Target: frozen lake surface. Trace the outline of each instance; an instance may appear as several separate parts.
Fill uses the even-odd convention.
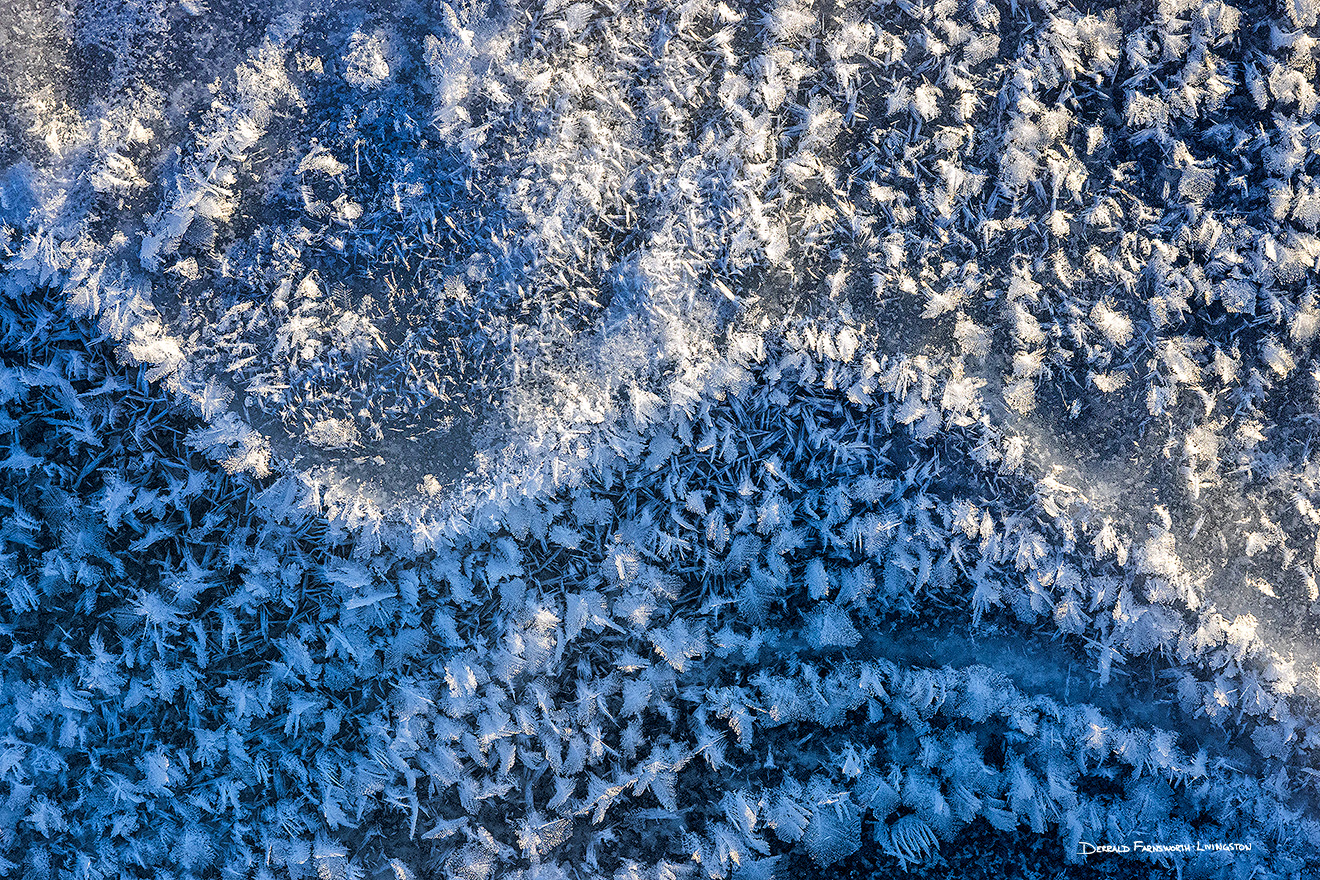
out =
[[[1317,872],[1316,701],[1320,691],[1320,364],[1320,189],[1316,2],[704,2],[305,2],[8,1],[0,14],[0,405],[0,875],[26,878],[287,877],[501,880],[962,876],[976,846],[1048,876],[1306,877]]]

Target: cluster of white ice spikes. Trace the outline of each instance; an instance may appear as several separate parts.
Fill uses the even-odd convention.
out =
[[[1315,459],[1320,197],[1316,4],[907,2],[862,6],[688,2],[410,3],[392,15],[349,0],[308,4],[93,2],[68,8],[17,0],[1,12],[0,102],[1,482],[0,876],[118,877],[750,878],[854,868],[878,874],[920,862],[954,875],[988,836],[1062,866],[1097,844],[1184,844],[1089,865],[1117,877],[1161,866],[1179,876],[1303,876],[1315,871],[1320,471]]]

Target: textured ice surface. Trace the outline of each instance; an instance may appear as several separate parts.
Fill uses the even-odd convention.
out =
[[[770,3],[282,3],[0,3],[0,285],[2,289],[0,637],[10,640],[0,702],[0,874],[100,876],[707,877],[961,871],[979,846],[1055,874],[1071,861],[1116,877],[1147,870],[1148,853],[1087,857],[1083,843],[1251,846],[1162,859],[1178,876],[1304,876],[1314,870],[1320,476],[1315,461],[1320,200],[1316,3]]]

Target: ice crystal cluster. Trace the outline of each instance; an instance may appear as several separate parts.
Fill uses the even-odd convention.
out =
[[[1320,360],[1320,144],[1317,0],[897,0],[882,2],[274,0],[2,0],[0,26],[0,877],[17,879],[674,880],[967,874],[992,864],[1001,876],[1304,878],[1320,873]]]

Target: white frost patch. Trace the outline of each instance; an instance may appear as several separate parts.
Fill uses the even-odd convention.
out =
[[[355,425],[349,420],[332,418],[319,420],[306,431],[306,440],[319,448],[333,449],[351,448],[360,441],[359,433]]]
[[[351,85],[360,89],[367,89],[379,87],[389,80],[391,71],[387,55],[387,42],[383,33],[365,34],[359,31],[352,36],[350,43],[350,50],[345,59],[345,79]]]

